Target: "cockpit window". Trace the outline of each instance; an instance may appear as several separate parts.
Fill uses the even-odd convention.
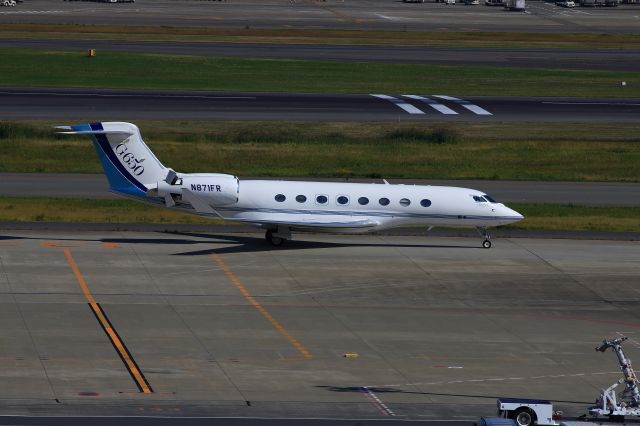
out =
[[[480,196],[473,196],[474,201],[479,202],[486,202],[488,201],[484,198]]]
[[[486,194],[485,194],[482,196],[490,202],[493,203],[498,203],[495,199],[490,196]]]

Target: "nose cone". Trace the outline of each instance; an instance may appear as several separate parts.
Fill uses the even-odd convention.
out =
[[[517,222],[524,219],[523,215],[512,209],[503,205],[501,209],[500,209],[498,213],[500,217],[501,224],[508,224]]]

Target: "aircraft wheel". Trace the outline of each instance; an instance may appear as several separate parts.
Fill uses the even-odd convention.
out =
[[[482,244],[483,248],[487,249],[491,248],[492,244],[490,240],[486,239],[482,242]]]
[[[281,246],[284,243],[285,239],[273,235],[274,232],[271,230],[267,230],[266,233],[266,239],[272,246],[277,247]]]

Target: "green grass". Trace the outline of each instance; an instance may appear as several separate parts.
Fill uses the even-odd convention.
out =
[[[558,33],[540,33],[436,31],[432,32],[412,31],[383,31],[324,29],[292,29],[228,28],[125,26],[100,25],[56,24],[0,24],[0,34],[5,38],[73,39],[96,40],[106,40],[179,41],[295,44],[301,43],[327,45],[373,44],[378,45],[414,45],[437,46],[494,47],[593,48],[610,48],[621,49],[632,48],[640,42],[640,35],[636,34]]]
[[[509,206],[525,216],[525,220],[508,226],[507,228],[514,229],[541,230],[601,231],[640,232],[640,207],[588,207],[572,205],[532,204],[509,203]]]
[[[640,124],[592,124],[464,123],[348,123],[216,122],[146,122],[139,122],[143,136],[153,151],[164,164],[182,172],[223,172],[246,176],[472,179],[611,181],[636,182],[640,180],[640,145],[638,139]],[[0,172],[65,172],[102,173],[100,164],[88,137],[55,136],[49,122],[0,123]]]
[[[101,52],[95,58],[87,58],[85,52],[64,52],[6,48],[0,50],[0,86],[37,86],[106,88],[223,90],[228,91],[339,93],[444,93],[465,95],[542,96],[604,96],[611,97],[640,96],[640,74],[636,72],[454,66],[365,62],[353,62],[271,59],[254,59]],[[621,81],[627,81],[627,87],[621,87]]]
[[[39,222],[104,223],[129,224],[134,223],[168,224],[221,224],[221,220],[211,220],[188,214],[173,211],[129,200],[77,199],[34,197],[0,197],[0,221]],[[542,230],[609,231],[640,232],[640,208],[585,207],[568,205],[530,204],[513,204],[508,205],[525,215],[525,220],[507,227],[513,229]]]

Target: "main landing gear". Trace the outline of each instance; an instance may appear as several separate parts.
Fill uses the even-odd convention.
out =
[[[275,230],[271,229],[266,231],[265,237],[268,243],[275,247],[283,246],[282,245],[286,240],[291,238],[291,233],[289,228],[280,228],[280,227]]]
[[[478,231],[483,238],[482,245],[483,248],[487,249],[491,248],[492,244],[491,242],[491,238],[486,228],[482,227],[478,227]]]

